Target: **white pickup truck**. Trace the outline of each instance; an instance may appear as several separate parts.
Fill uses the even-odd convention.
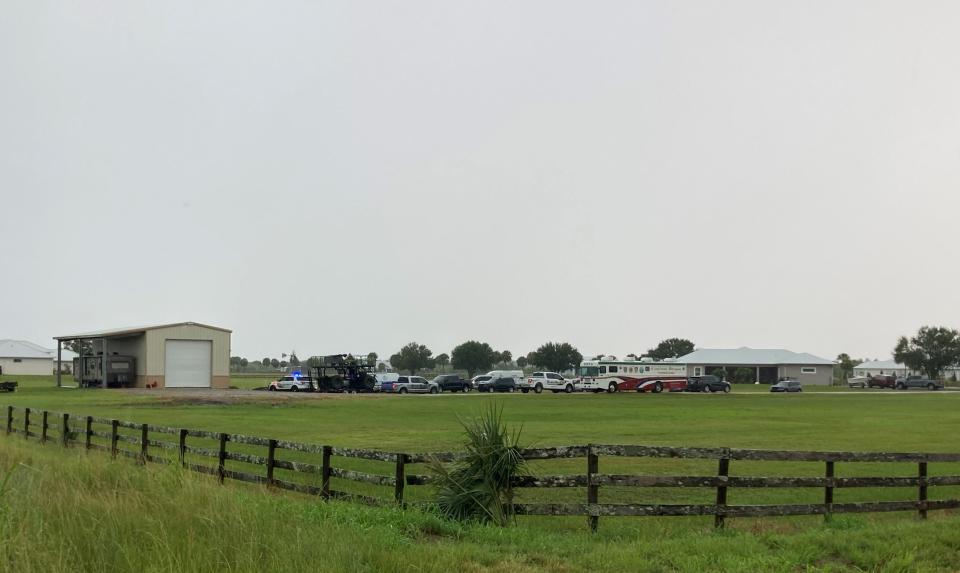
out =
[[[522,388],[523,393],[531,390],[539,394],[545,389],[549,390],[555,393],[560,392],[573,393],[577,388],[575,380],[568,380],[558,373],[552,372],[535,372],[526,378],[525,383],[526,388]]]

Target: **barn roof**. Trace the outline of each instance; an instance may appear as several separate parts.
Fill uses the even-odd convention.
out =
[[[174,323],[134,327],[128,327],[95,331],[69,335],[56,336],[55,339],[60,340],[72,340],[79,339],[112,337],[117,336],[139,334],[147,331],[178,326],[195,326],[228,332],[232,332],[231,330],[219,327],[193,322],[179,322]]]

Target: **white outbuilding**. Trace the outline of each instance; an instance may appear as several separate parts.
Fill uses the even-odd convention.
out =
[[[7,375],[51,375],[57,370],[56,357],[56,351],[31,342],[22,340],[5,339],[0,341],[0,374]],[[68,368],[76,354],[68,350],[62,350],[61,357],[63,366]]]

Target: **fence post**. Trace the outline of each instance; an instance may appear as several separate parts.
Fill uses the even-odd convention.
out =
[[[27,439],[29,438],[30,412],[30,408],[24,408],[24,438]]]
[[[48,410],[43,410],[42,414],[41,433],[40,442],[44,444],[47,440],[48,426]]]
[[[226,433],[220,433],[219,438],[218,465],[217,472],[219,484],[223,484],[225,477],[226,447],[228,436]]]
[[[729,474],[729,458],[721,458],[719,461],[718,474],[719,482],[717,487],[716,502],[715,528],[723,528],[725,524],[725,517],[724,508],[727,503],[727,477]]]
[[[405,480],[405,467],[406,455],[399,452],[396,456],[395,481],[395,500],[397,504],[402,507],[403,503]]]
[[[141,425],[141,450],[140,454],[141,458],[141,463],[146,464],[148,457],[148,425],[145,423]]]
[[[118,420],[114,419],[111,422],[111,457],[116,458],[118,451]]]
[[[834,472],[834,461],[826,461],[825,476],[828,480],[828,484],[825,488],[824,493],[824,499],[825,511],[824,518],[827,523],[832,519],[833,489],[834,490],[833,484]]]
[[[322,461],[322,476],[321,495],[324,500],[330,499],[331,495],[330,487],[331,469],[331,464],[332,446],[323,446]]]
[[[85,449],[90,451],[92,444],[92,432],[93,416],[86,416],[85,435]]]
[[[274,486],[275,461],[277,442],[275,439],[270,439],[268,445],[268,451],[266,469],[266,478],[268,487]]]
[[[179,434],[179,459],[182,465],[186,468],[186,449],[187,429],[180,429]]]
[[[66,448],[69,446],[69,428],[68,424],[69,420],[69,413],[63,413],[61,419],[61,426],[62,446]]]
[[[920,508],[918,514],[921,519],[927,519],[927,462],[920,462],[918,466],[919,489],[918,494],[918,500],[920,503]]]
[[[7,417],[6,434],[8,435],[12,433],[13,427],[13,416],[14,406],[7,406]]]
[[[588,506],[595,506],[599,501],[599,485],[595,484],[596,476],[599,472],[599,458],[594,451],[593,446],[589,444],[587,452],[587,502]],[[596,515],[589,515],[588,520],[589,526],[592,532],[596,532],[598,528],[598,523],[599,517]]]

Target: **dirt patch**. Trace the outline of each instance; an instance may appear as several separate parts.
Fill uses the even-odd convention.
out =
[[[134,396],[152,396],[158,399],[145,404],[139,402],[135,405],[161,406],[166,405],[173,406],[196,405],[206,406],[213,405],[234,405],[251,403],[273,405],[287,405],[320,400],[341,400],[380,399],[385,395],[373,394],[313,393],[309,392],[275,392],[247,390],[201,389],[152,389],[134,388],[136,389],[107,390],[111,392],[122,392]]]

